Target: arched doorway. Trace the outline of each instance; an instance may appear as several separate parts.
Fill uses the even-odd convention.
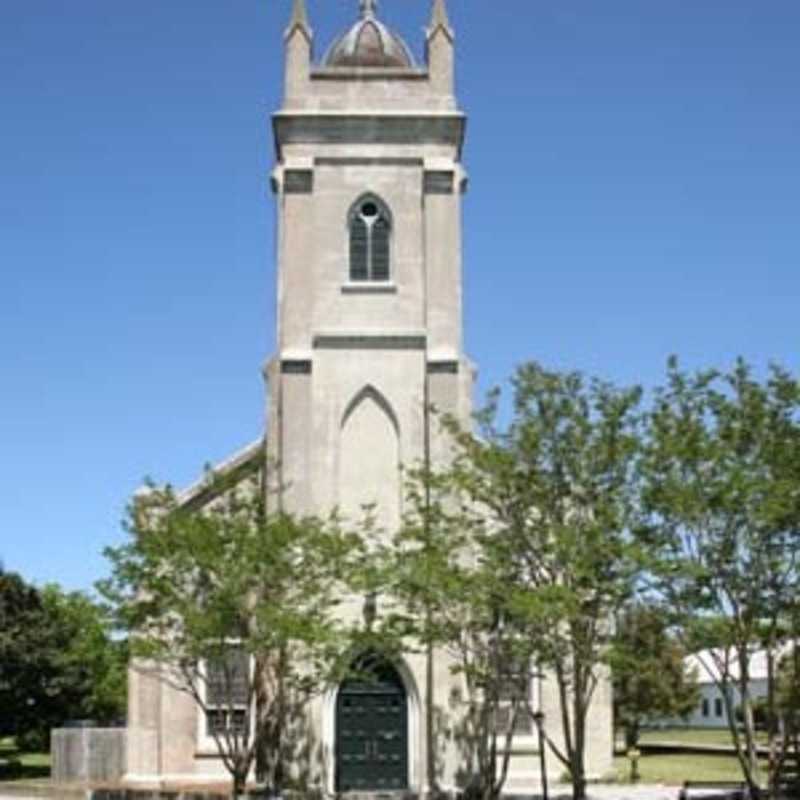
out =
[[[335,723],[336,761],[336,791],[402,790],[408,788],[408,702],[406,690],[399,673],[389,661],[374,653],[367,653],[354,662],[354,676],[341,683],[337,697]]]

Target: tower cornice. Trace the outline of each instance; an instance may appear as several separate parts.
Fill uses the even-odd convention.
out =
[[[448,145],[456,149],[456,158],[460,159],[465,134],[466,116],[458,111],[424,112],[330,112],[285,110],[274,114],[272,118],[277,160],[283,160],[283,146],[297,144],[392,144],[403,145],[436,144]]]

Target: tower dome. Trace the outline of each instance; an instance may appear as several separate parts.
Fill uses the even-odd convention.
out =
[[[410,68],[414,66],[414,60],[408,47],[402,39],[377,19],[375,12],[376,0],[361,0],[361,17],[349,30],[334,41],[323,59],[323,66],[333,68],[352,67]]]

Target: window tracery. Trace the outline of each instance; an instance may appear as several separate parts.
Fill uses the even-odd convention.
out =
[[[371,195],[362,198],[355,204],[349,216],[350,255],[349,280],[355,282],[388,282],[390,278],[390,259],[391,217],[387,207],[377,198]]]

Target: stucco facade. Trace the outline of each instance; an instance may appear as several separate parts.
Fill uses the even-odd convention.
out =
[[[222,469],[266,468],[269,491],[291,512],[328,514],[333,507],[350,517],[361,516],[364,504],[374,504],[378,527],[390,532],[398,527],[403,510],[402,465],[446,459],[448,446],[424,410],[432,404],[468,423],[475,370],[464,352],[462,336],[462,198],[468,182],[461,160],[465,121],[454,92],[454,39],[442,0],[435,0],[426,38],[426,64],[415,66],[374,16],[373,3],[362,0],[362,27],[339,41],[318,66],[312,62],[313,37],[303,0],[296,0],[286,35],[285,101],[272,120],[276,159],[271,178],[278,219],[277,350],[264,369],[268,390],[266,446],[256,443],[235,456]],[[134,667],[130,675],[128,783],[188,780],[225,775],[211,741],[204,736],[193,701]],[[427,788],[424,702],[425,658],[411,654],[395,665],[407,700],[408,749],[406,789],[419,793]],[[388,277],[353,279],[352,219],[366,201],[378,204],[388,227]],[[336,791],[336,686],[312,704],[309,721],[319,755],[314,782],[327,793]],[[590,725],[589,772],[596,777],[609,771],[611,761],[610,697],[607,682],[599,685]],[[517,790],[538,781],[537,739],[518,736],[507,788]],[[560,740],[555,685],[546,679],[533,690],[555,742]],[[447,710],[456,681],[443,654],[434,663],[434,705]],[[439,754],[441,786],[455,788],[460,766],[456,746],[445,741]],[[354,598],[347,613],[362,615],[362,601]],[[387,59],[386,65],[358,61],[376,55]],[[197,489],[188,489],[185,502],[197,502]],[[563,772],[550,758],[554,778]]]

